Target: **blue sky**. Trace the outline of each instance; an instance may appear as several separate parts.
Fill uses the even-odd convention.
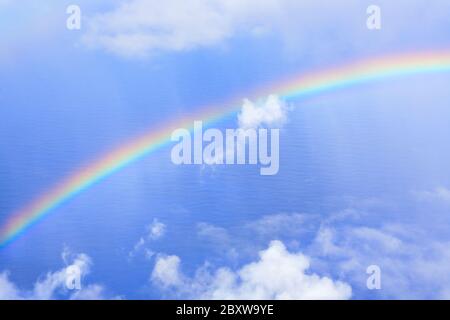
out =
[[[170,159],[170,147],[162,149],[124,169],[60,207],[0,252],[0,298],[41,298],[45,299],[96,298],[152,299],[169,298],[394,298],[450,298],[448,211],[450,207],[449,128],[450,74],[439,74],[389,80],[322,95],[303,101],[283,101],[286,120],[281,126],[279,174],[262,177],[255,166],[175,166]],[[353,60],[393,53],[448,49],[450,23],[448,16],[450,5],[444,1],[295,1],[291,0],[243,1],[161,1],[145,0],[109,1],[21,1],[0,1],[0,222],[78,168],[140,133],[207,104],[218,104],[236,95],[243,101],[253,89],[304,72],[324,69]],[[65,267],[78,265],[83,273],[81,290],[68,290],[64,285]],[[374,32],[366,28],[366,8],[373,3],[381,6],[382,29]],[[76,3],[82,10],[81,30],[66,29],[66,7]],[[382,289],[367,290],[367,266],[378,265],[382,273]],[[234,128],[239,124],[236,116],[215,124],[219,128]]]

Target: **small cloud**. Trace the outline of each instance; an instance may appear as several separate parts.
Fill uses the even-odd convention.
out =
[[[155,252],[147,248],[144,251],[144,255],[147,260],[150,260],[155,254]]]
[[[155,218],[151,224],[146,227],[146,234],[139,239],[136,243],[133,248],[129,253],[129,258],[133,258],[137,253],[143,250],[146,258],[151,258],[155,252],[146,247],[149,243],[149,242],[157,240],[163,237],[166,231],[166,225]]]
[[[247,99],[245,99],[240,112],[238,115],[238,125],[240,130],[237,130],[237,134],[239,138],[236,142],[236,145],[232,144],[226,144],[225,148],[220,152],[216,152],[213,157],[208,155],[204,158],[205,163],[213,164],[224,163],[225,159],[225,155],[234,153],[238,149],[245,146],[248,142],[245,130],[252,129],[257,129],[262,127],[271,128],[277,127],[278,130],[287,120],[287,116],[288,108],[284,102],[276,95],[271,95],[266,99],[262,100],[258,103],[254,103]]]
[[[238,118],[239,127],[243,129],[256,128],[263,126],[271,127],[276,126],[281,126],[286,122],[288,109],[285,103],[276,95],[271,95],[267,98],[259,103],[255,103],[249,100],[245,100]]]
[[[151,224],[147,227],[148,233],[148,238],[155,240],[161,238],[165,233],[166,229],[166,225],[162,223],[155,218]]]

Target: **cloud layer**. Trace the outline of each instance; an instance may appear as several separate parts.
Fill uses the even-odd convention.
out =
[[[132,0],[123,3],[112,11],[96,15],[90,20],[89,29],[84,38],[86,44],[102,48],[122,56],[145,56],[155,51],[166,50],[179,51],[216,44],[230,37],[240,29],[248,31],[257,30],[264,21],[262,17],[277,10],[278,5],[276,0],[214,0],[210,1],[194,0],[179,1],[175,0],[160,1],[152,0]]]

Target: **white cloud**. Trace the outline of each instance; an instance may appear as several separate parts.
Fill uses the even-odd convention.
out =
[[[129,258],[133,258],[138,252],[144,251],[146,258],[151,258],[155,252],[146,247],[150,241],[157,240],[163,237],[166,231],[166,225],[155,218],[151,224],[146,227],[146,234],[140,238],[136,243],[133,248],[129,253]]]
[[[16,286],[16,285],[9,280],[9,273],[7,272],[4,272],[0,273],[0,300],[18,300],[23,298],[20,295],[19,289]]]
[[[279,4],[274,0],[213,0],[209,1],[197,0],[168,0],[164,1],[152,0],[130,0],[124,2],[112,11],[94,16],[88,23],[88,31],[84,37],[84,42],[89,45],[100,47],[117,54],[125,56],[145,56],[158,50],[170,50],[179,51],[216,44],[232,36],[240,29],[249,32],[260,30],[264,21],[263,16],[276,11]]]
[[[173,256],[160,256],[157,260],[151,276],[152,281],[153,281],[160,285],[164,287],[175,286],[182,284],[182,276],[180,270],[180,258],[176,256],[172,255]]]
[[[54,272],[49,272],[43,277],[37,280],[34,285],[33,289],[29,290],[25,290],[21,289],[9,279],[9,273],[5,271],[0,274],[0,300],[16,300],[21,299],[44,300],[64,298],[71,299],[105,299],[103,294],[104,288],[100,285],[96,284],[84,285],[78,290],[70,290],[66,287],[67,271],[75,267],[80,270],[82,278],[90,272],[90,268],[92,264],[91,259],[85,254],[72,255],[65,249],[62,255],[64,261],[66,262],[70,259],[71,263],[59,270]]]
[[[183,275],[180,270],[180,259],[175,256],[158,258],[151,279],[158,284],[175,289],[180,295],[186,295],[191,298],[212,299],[347,299],[351,297],[351,287],[345,283],[338,281],[309,272],[310,262],[308,257],[300,253],[289,253],[283,243],[279,241],[272,241],[267,249],[259,252],[259,260],[248,264],[235,271],[228,268],[220,268],[212,273],[205,269],[199,269],[196,276],[191,279]]]
[[[263,126],[271,127],[283,125],[287,119],[287,113],[288,109],[284,102],[276,95],[271,95],[267,98],[259,103],[254,103],[249,100],[245,100],[240,113],[239,112],[238,119],[239,127],[243,129],[256,128]]]
[[[154,219],[152,223],[147,227],[148,231],[148,237],[151,239],[155,240],[161,238],[165,233],[166,229],[166,225],[158,220],[159,219]]]
[[[52,299],[54,296],[57,290],[65,290],[65,284],[67,277],[67,272],[68,268],[75,267],[81,271],[81,275],[87,275],[90,271],[90,267],[92,263],[90,258],[84,254],[78,254],[74,259],[73,263],[68,266],[67,267],[55,272],[48,272],[44,279],[38,280],[35,284],[33,292],[33,299],[45,300]],[[67,253],[63,253],[63,259],[66,259]]]
[[[237,118],[239,129],[257,129],[261,127],[269,128],[274,127],[280,128],[287,120],[287,114],[289,109],[283,101],[276,95],[270,95],[265,99],[263,99],[255,103],[247,99],[244,100],[241,110],[238,115]],[[204,158],[204,162],[210,163],[212,164],[223,163],[226,154],[235,152],[235,145],[228,145],[220,152],[216,152],[212,157],[208,155]],[[243,143],[248,143],[247,139],[236,139],[237,148],[240,148]],[[238,134],[245,138],[245,132],[239,130]],[[211,167],[215,168],[215,166],[205,165],[201,168]]]

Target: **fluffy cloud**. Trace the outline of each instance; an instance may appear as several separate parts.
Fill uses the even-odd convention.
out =
[[[243,129],[253,128],[257,128],[261,126],[268,126],[266,127],[279,126],[284,124],[287,118],[287,112],[288,110],[284,102],[276,95],[271,95],[266,99],[256,104],[246,99],[238,116],[239,127]]]
[[[17,300],[22,299],[19,290],[14,283],[12,283],[9,279],[9,273],[5,271],[1,273],[0,274],[0,300]]]
[[[174,289],[181,295],[185,295],[191,298],[214,299],[347,299],[351,297],[351,287],[343,282],[337,281],[309,272],[310,262],[308,257],[300,253],[290,253],[281,241],[272,241],[267,249],[259,252],[259,260],[245,265],[241,269],[234,271],[228,268],[221,268],[212,273],[206,268],[198,270],[194,278],[188,278],[180,272],[180,260],[177,256],[162,257],[157,260],[152,275],[152,279],[154,283]]]
[[[285,103],[276,95],[272,95],[255,103],[247,99],[244,100],[241,110],[237,116],[238,126],[241,130],[237,133],[245,139],[236,139],[237,148],[241,148],[243,143],[248,143],[244,130],[249,129],[257,129],[261,127],[267,127],[265,128],[275,127],[279,128],[287,121],[287,114],[289,110]],[[215,164],[223,162],[225,158],[224,154],[232,153],[235,152],[235,146],[227,144],[225,149],[220,152],[216,152],[213,157],[209,156],[204,158],[205,163]]]
[[[10,280],[9,273],[5,271],[0,274],[0,300],[20,300],[24,299],[41,300],[57,299],[61,298],[76,299],[92,299],[96,300],[105,298],[103,294],[104,288],[100,285],[96,284],[92,284],[84,286],[82,285],[81,289],[69,290],[66,283],[71,270],[79,270],[82,278],[90,272],[91,260],[86,254],[71,255],[66,249],[63,253],[63,259],[66,263],[70,259],[71,263],[59,270],[54,272],[49,272],[43,277],[37,280],[34,285],[33,289],[29,290],[25,290],[19,289],[17,285]]]
[[[151,239],[155,240],[161,238],[165,233],[166,229],[166,225],[158,220],[159,219],[154,219],[152,223],[147,227],[148,231],[148,237]]]
[[[160,256],[157,260],[151,276],[152,281],[153,281],[160,285],[164,287],[177,286],[182,284],[182,279],[183,277],[180,271],[180,258],[176,256],[172,255],[173,256]]]
[[[250,32],[259,30],[264,21],[262,17],[277,11],[278,5],[276,0],[214,0],[210,1],[196,0],[169,0],[165,1],[149,0],[130,0],[123,3],[112,11],[97,15],[92,18],[88,25],[89,30],[84,37],[84,42],[89,45],[101,47],[111,52],[125,56],[144,56],[159,50],[170,50],[179,51],[216,44],[230,37],[240,29]]]

